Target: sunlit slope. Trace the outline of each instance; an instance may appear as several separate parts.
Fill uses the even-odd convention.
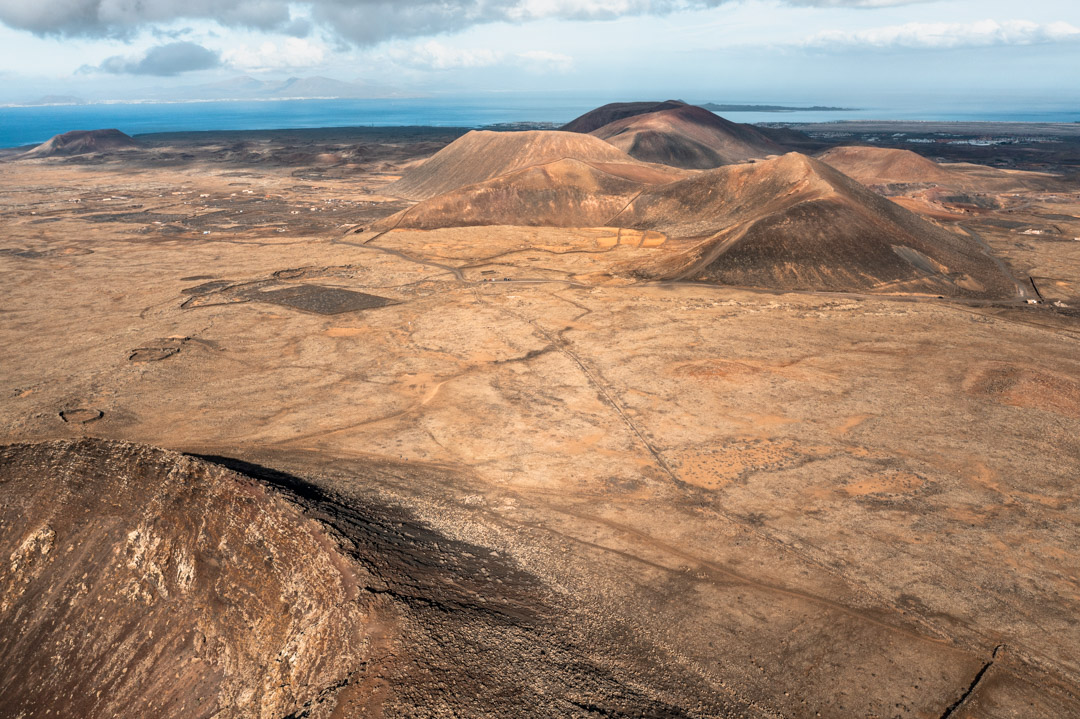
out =
[[[545,164],[569,158],[589,163],[635,164],[634,160],[618,149],[600,139],[577,133],[552,131],[497,132],[487,131],[474,131],[465,135],[444,148],[422,164],[409,170],[401,179],[385,188],[387,193],[414,200],[422,200],[466,186],[486,181],[511,172],[533,166]]]
[[[513,225],[575,227],[601,226],[620,212],[644,186],[640,183],[598,170],[577,160],[561,160],[556,162],[515,171],[489,181],[461,188],[424,201],[376,225],[374,229],[404,228],[433,229],[444,227],[486,225]]]

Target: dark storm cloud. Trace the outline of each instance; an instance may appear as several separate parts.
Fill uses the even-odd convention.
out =
[[[221,62],[218,54],[193,42],[176,42],[151,48],[145,55],[139,58],[127,58],[120,56],[114,56],[104,60],[97,69],[108,73],[161,76],[171,76],[186,72],[209,69],[219,66]]]
[[[307,33],[309,26],[291,17],[290,4],[309,10],[313,23],[353,44],[370,45],[390,38],[431,35],[496,21],[520,22],[549,17],[568,19],[604,19],[643,14],[661,14],[720,5],[730,0],[312,0],[291,3],[286,0],[31,0],[0,0],[0,23],[42,35],[109,37],[126,37],[140,29],[175,20],[211,20],[230,27],[244,27],[279,31],[295,35]],[[784,0],[791,5],[829,7],[883,7],[926,1],[922,0]]]
[[[310,34],[313,29],[312,23],[307,18],[295,18],[279,29],[281,33],[295,37],[304,37]]]
[[[269,30],[289,24],[290,17],[288,3],[278,0],[142,0],[0,0],[0,23],[42,35],[105,37],[125,37],[140,29],[179,19],[207,19],[217,21],[226,26],[249,27]]]

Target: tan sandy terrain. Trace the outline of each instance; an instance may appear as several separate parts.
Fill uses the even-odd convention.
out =
[[[142,621],[209,670],[183,675],[222,716],[438,716],[1019,718],[1080,716],[1080,504],[1080,321],[1080,192],[1012,191],[978,213],[941,198],[938,231],[990,247],[1025,291],[994,299],[754,290],[716,284],[645,280],[628,270],[666,258],[674,241],[660,228],[483,226],[370,231],[372,223],[409,207],[386,186],[447,140],[414,150],[383,139],[378,148],[305,152],[340,156],[318,171],[268,160],[289,148],[274,144],[229,155],[208,139],[141,159],[5,161],[0,176],[0,442],[6,444],[89,437],[154,445],[205,459],[91,443],[5,450],[0,476],[4,550],[41,559],[17,580],[109,625],[106,589],[84,596],[65,584],[81,562],[126,551],[142,518],[213,516],[212,543],[176,538],[171,544],[219,571],[241,553],[225,515],[246,524],[254,514],[210,499],[246,491],[282,526],[303,528],[292,552],[311,552],[312,566],[288,565],[336,609],[259,624],[259,604],[271,613],[305,595],[280,574],[249,596],[238,579],[215,595],[199,580],[192,595],[155,583],[154,567],[173,566],[158,547],[147,563],[90,564],[151,609]],[[110,497],[133,452],[149,503],[173,467],[196,473],[191,508],[143,509],[136,494],[96,505],[85,488],[52,517],[37,518],[50,503],[33,482],[96,482]],[[304,655],[281,670],[245,663],[308,626],[361,628],[333,663]],[[39,717],[22,686],[41,681],[49,654],[0,641],[0,694]],[[165,620],[207,612],[216,595],[249,613],[208,628],[222,638],[217,651],[183,649],[193,638]],[[0,624],[23,627],[35,605],[4,583]],[[214,675],[216,656],[242,657],[232,685]],[[93,642],[131,652],[96,624]],[[194,716],[178,699],[158,715]],[[65,553],[81,537],[98,553]],[[40,623],[38,634],[62,643],[64,635]],[[79,652],[54,651],[70,669]],[[49,684],[66,692],[95,684]]]

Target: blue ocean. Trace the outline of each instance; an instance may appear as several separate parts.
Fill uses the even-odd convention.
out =
[[[525,122],[564,123],[612,99],[507,96],[509,97],[455,98],[226,101],[167,103],[115,103],[66,106],[0,107],[0,148],[41,143],[54,135],[72,130],[116,128],[130,135],[177,131],[278,129],[292,128],[411,125],[473,128],[502,123]],[[849,111],[745,112],[724,112],[733,121],[748,123],[781,122],[824,122],[842,120],[914,120],[1080,122],[1080,102],[1071,105],[1027,103],[1022,107],[1010,107],[995,103],[933,108],[907,102],[905,107],[868,106]]]

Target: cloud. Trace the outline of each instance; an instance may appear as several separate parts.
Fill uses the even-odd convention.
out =
[[[129,37],[139,30],[181,19],[209,19],[230,27],[245,27],[268,30],[287,26],[291,18],[288,1],[282,0],[153,0],[0,0],[0,23],[42,35],[102,37]]]
[[[647,14],[660,15],[719,6],[733,0],[0,0],[0,23],[40,35],[130,38],[142,30],[177,21],[209,20],[228,27],[274,31],[302,37],[317,27],[342,41],[361,47],[395,38],[420,37],[461,30],[476,25],[495,22],[521,22],[549,18],[580,20],[604,20]],[[882,7],[908,4],[927,0],[781,0],[789,5],[825,7]]]
[[[183,41],[153,47],[140,57],[113,56],[103,61],[96,69],[109,73],[162,76],[172,76],[186,72],[209,69],[220,66],[221,62],[219,54],[195,43]]]
[[[320,44],[302,38],[290,37],[279,43],[267,41],[256,47],[242,47],[230,48],[221,54],[222,63],[242,70],[251,71],[310,67],[322,64],[326,57],[326,48]]]
[[[155,27],[151,29],[151,34],[154,38],[161,39],[168,39],[177,40],[185,36],[190,35],[194,32],[192,28],[188,27],[176,28],[161,28]]]
[[[648,14],[667,14],[679,11],[719,6],[731,0],[308,0],[312,20],[323,28],[356,45],[370,45],[392,38],[419,37],[457,31],[477,25],[498,22],[520,23],[551,18],[577,20],[608,20],[620,17]]]
[[[390,60],[401,66],[421,70],[443,70],[485,67],[495,65],[503,61],[505,55],[498,51],[487,49],[466,49],[451,47],[435,41],[430,41],[406,47],[395,47],[386,53]]]
[[[970,23],[912,23],[851,31],[833,30],[818,33],[806,39],[803,44],[810,47],[843,49],[852,47],[890,49],[908,48],[939,49],[1009,45],[1030,45],[1080,41],[1080,28],[1064,22],[1043,24],[1027,21],[1014,20],[1008,21],[984,20]]]
[[[574,62],[569,55],[542,50],[530,50],[509,54],[502,51],[483,48],[462,48],[450,46],[434,40],[407,46],[395,46],[382,53],[381,57],[401,67],[421,71],[439,71],[483,68],[501,65],[516,66],[535,74],[546,74],[552,72],[565,73],[572,69]]]
[[[304,37],[308,35],[313,31],[314,27],[309,18],[302,17],[296,17],[291,19],[288,23],[278,30],[284,34],[296,37]]]
[[[564,73],[570,72],[573,68],[574,62],[573,58],[564,54],[540,50],[533,50],[515,54],[519,62],[526,70],[538,74],[545,74],[549,72]]]

